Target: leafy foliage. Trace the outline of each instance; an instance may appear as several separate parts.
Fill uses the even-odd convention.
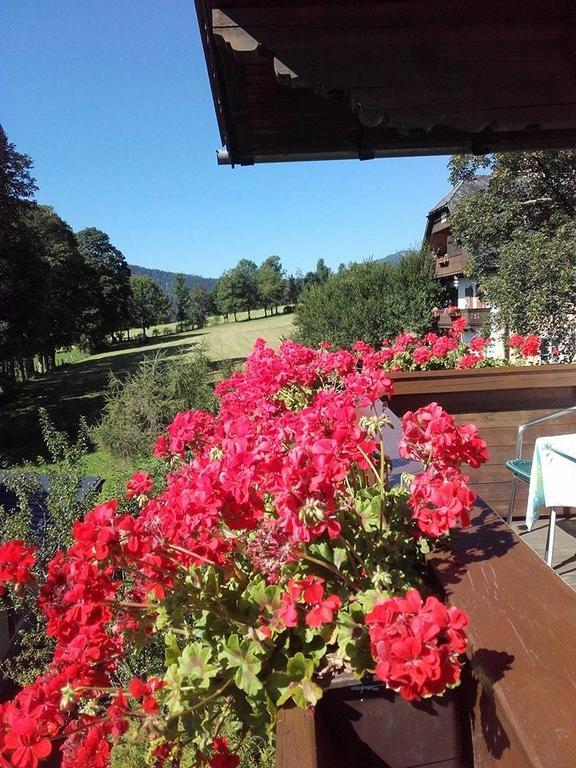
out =
[[[98,447],[110,454],[124,458],[132,458],[148,454],[156,438],[178,411],[194,408],[213,409],[215,400],[209,381],[210,361],[200,349],[174,360],[168,360],[159,355],[142,361],[136,372],[123,380],[115,376],[111,377],[102,420],[92,431],[93,438]]]
[[[175,319],[181,326],[188,316],[188,304],[190,296],[190,288],[188,285],[184,274],[180,273],[175,275],[172,286],[172,290],[175,306]]]
[[[130,309],[131,320],[142,329],[144,336],[146,335],[146,329],[151,325],[165,321],[170,316],[170,306],[166,296],[161,289],[149,276],[131,276],[130,281],[131,292]]]
[[[553,357],[556,362],[571,361],[576,354],[576,342],[574,330],[574,318],[576,314],[576,222],[559,228],[553,235],[545,231],[516,234],[500,251],[499,268],[495,275],[485,279],[485,290],[499,310],[498,318],[501,326],[512,329],[522,334],[537,334],[545,339],[545,348],[542,352],[546,358]]]
[[[349,347],[358,339],[377,346],[383,338],[394,336],[404,330],[422,332],[427,328],[430,308],[441,302],[441,290],[438,281],[434,280],[430,256],[425,251],[409,251],[397,265],[384,262],[365,262],[361,264],[354,264],[330,277],[322,284],[311,284],[305,290],[296,308],[294,320],[299,340],[310,345],[317,345],[324,340],[339,346]]]
[[[285,280],[281,262],[279,256],[271,256],[264,261],[257,270],[257,288],[260,300],[264,307],[266,313],[267,310],[278,306],[281,302],[284,294]]]
[[[92,311],[85,319],[85,333],[87,345],[90,350],[96,350],[101,346],[106,336],[126,327],[129,320],[131,291],[130,282],[130,271],[123,255],[111,242],[107,234],[92,227],[81,230],[76,235],[80,252],[93,273],[90,284],[92,297],[91,304]]]
[[[18,507],[10,512],[2,511],[0,522],[0,536],[2,540],[18,539],[36,547],[36,573],[41,578],[45,578],[47,565],[59,548],[69,546],[72,540],[71,531],[73,522],[83,517],[95,502],[96,490],[81,494],[80,489],[84,474],[82,460],[88,451],[90,442],[86,423],[81,421],[78,439],[72,443],[65,433],[56,430],[44,409],[39,409],[39,416],[43,438],[51,459],[58,469],[50,474],[49,488],[45,495],[40,488],[37,474],[27,470],[7,472],[2,481],[17,497]],[[23,627],[13,652],[0,665],[1,674],[23,686],[43,672],[53,651],[53,643],[46,635],[46,621],[34,602],[25,594],[15,594],[12,599],[12,608],[19,623]],[[38,515],[39,504],[44,511],[42,517]]]
[[[209,315],[214,314],[216,310],[213,297],[202,285],[197,285],[192,288],[189,296],[187,308],[187,319],[192,326],[199,328],[204,326]]]
[[[576,281],[572,277],[571,290],[569,275],[574,245],[574,222],[576,218],[576,150],[510,153],[477,157],[469,156],[453,157],[450,162],[452,182],[468,178],[481,168],[491,172],[488,189],[473,193],[459,200],[451,217],[452,234],[465,246],[471,257],[467,271],[479,277],[481,288],[490,302],[502,309],[498,317],[500,326],[505,329],[537,333],[548,338],[551,343],[557,342],[561,334],[553,331],[555,324],[566,331],[566,315],[574,311],[566,294],[576,289]],[[572,351],[566,348],[566,355],[575,354],[572,341]]]

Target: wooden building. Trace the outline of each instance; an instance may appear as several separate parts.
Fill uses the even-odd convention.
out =
[[[478,284],[474,276],[465,275],[468,254],[461,244],[452,237],[450,222],[451,215],[458,200],[474,192],[484,190],[488,184],[489,176],[481,175],[468,180],[461,181],[434,206],[428,214],[424,237],[424,243],[430,247],[435,261],[434,274],[446,290],[450,305],[458,307],[462,316],[466,318],[471,331],[476,332],[487,327],[490,320],[490,308],[478,294]],[[440,325],[450,326],[450,318],[443,314]]]

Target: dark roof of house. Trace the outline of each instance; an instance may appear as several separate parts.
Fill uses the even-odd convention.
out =
[[[453,208],[456,201],[463,197],[465,197],[474,192],[485,190],[488,186],[490,177],[487,175],[479,175],[468,179],[459,181],[445,196],[432,207],[428,214],[429,217],[445,208],[450,212]]]
[[[425,0],[354,0],[257,0],[195,0],[222,143],[226,146],[219,154],[220,162],[236,164],[321,159],[369,158],[402,155],[471,153],[570,147],[576,145],[576,80],[574,76],[576,4],[560,0]]]

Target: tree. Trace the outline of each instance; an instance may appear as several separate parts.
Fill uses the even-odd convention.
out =
[[[284,294],[285,280],[283,271],[281,261],[279,256],[270,256],[259,267],[257,273],[257,283],[258,293],[266,314],[268,309],[275,308],[276,314],[278,310],[278,305],[282,300]]]
[[[144,337],[146,337],[146,329],[152,325],[164,321],[170,311],[170,304],[162,289],[150,278],[146,276],[131,276],[130,283],[132,293],[130,305],[131,320],[142,329]]]
[[[0,124],[0,365],[0,390],[3,381],[14,381],[16,367],[19,367],[22,378],[26,376],[25,359],[33,356],[35,340],[34,306],[41,293],[43,273],[41,261],[33,252],[29,233],[22,220],[23,213],[34,205],[33,198],[37,187],[31,174],[32,162],[29,156],[18,152]]]
[[[215,308],[213,296],[200,284],[196,284],[192,289],[190,293],[187,311],[188,317],[195,327],[201,328],[205,323],[209,315],[214,314]]]
[[[433,277],[432,260],[427,251],[412,251],[398,264],[389,264],[385,262],[368,262],[353,264],[343,271],[331,276],[322,284],[311,284],[304,291],[296,307],[294,320],[299,341],[314,347],[322,341],[328,341],[338,346],[349,347],[359,339],[378,347],[385,337],[392,337],[402,331],[409,330],[420,333],[428,329],[430,308],[439,302],[441,289],[437,281]]]
[[[486,291],[497,308],[499,325],[523,334],[539,334],[544,340],[542,352],[545,356],[550,354],[552,347],[557,347],[560,352],[553,357],[570,362],[576,354],[576,345],[574,319],[576,315],[576,221],[562,227],[554,234],[543,232],[519,233],[500,249],[499,268],[495,275],[486,278]]]
[[[214,291],[214,300],[217,311],[228,319],[229,314],[233,313],[235,322],[237,319],[236,314],[237,310],[236,305],[235,298],[233,294],[233,287],[231,275],[231,270],[226,270],[218,279]]]
[[[303,276],[298,272],[296,275],[289,275],[285,282],[283,296],[283,300],[285,304],[292,305],[296,304],[303,289]]]
[[[32,160],[28,155],[18,152],[14,144],[10,142],[1,124],[0,126],[0,209],[3,215],[0,219],[0,226],[5,227],[9,226],[10,218],[6,216],[19,207],[23,201],[32,201],[38,188],[34,179],[31,174],[32,166]]]
[[[190,297],[190,287],[187,285],[185,275],[180,273],[174,277],[173,286],[173,291],[175,306],[176,321],[180,324],[180,328],[188,316],[188,308]]]
[[[576,218],[576,150],[542,152],[508,153],[476,157],[467,155],[453,157],[449,164],[451,183],[472,177],[480,168],[491,172],[487,188],[459,199],[451,218],[451,233],[465,246],[471,256],[470,270],[480,277],[492,272],[497,268],[501,249],[519,234],[533,232],[556,232],[560,227]]]
[[[320,284],[326,282],[332,273],[331,269],[326,265],[323,258],[319,258],[317,262],[316,269],[316,273],[317,279]]]
[[[131,296],[130,271],[122,252],[112,245],[107,234],[93,227],[77,232],[77,238],[80,252],[91,270],[91,280],[92,306],[95,310],[86,320],[86,335],[89,348],[93,350],[101,346],[106,336],[115,332],[128,324],[130,316],[130,300]]]
[[[231,309],[237,321],[236,313],[239,311],[247,311],[249,320],[251,311],[258,306],[257,265],[253,261],[246,259],[242,259],[238,264],[230,273],[230,289],[232,300],[232,305]]]
[[[55,366],[55,349],[68,346],[78,341],[83,330],[82,323],[84,312],[88,310],[90,270],[79,251],[77,240],[70,226],[59,217],[51,207],[37,205],[27,209],[23,216],[23,221],[30,234],[30,244],[43,265],[43,286],[41,299],[36,305],[34,314],[38,321],[37,340],[37,352],[43,371]]]
[[[576,150],[498,154],[478,157],[462,156],[452,158],[449,165],[452,183],[468,178],[482,168],[491,172],[487,189],[462,198],[457,204],[451,218],[452,234],[465,246],[471,257],[467,270],[478,277],[480,286],[489,302],[502,310],[496,315],[498,324],[504,331],[526,331],[556,338],[551,329],[554,323],[564,323],[565,313],[572,311],[566,301],[566,282],[574,252],[574,221],[576,217]],[[576,288],[573,280],[571,291]]]

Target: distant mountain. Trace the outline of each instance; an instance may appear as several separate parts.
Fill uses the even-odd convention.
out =
[[[128,265],[132,275],[144,275],[153,279],[171,299],[173,296],[173,285],[174,279],[177,273],[163,270],[147,268],[135,265]],[[193,274],[185,274],[186,282],[190,287],[200,284],[209,291],[213,289],[217,279],[204,277]]]
[[[405,250],[401,250],[394,253],[388,255],[378,260],[379,261],[386,261],[387,263],[396,264],[400,262],[406,252]]]

